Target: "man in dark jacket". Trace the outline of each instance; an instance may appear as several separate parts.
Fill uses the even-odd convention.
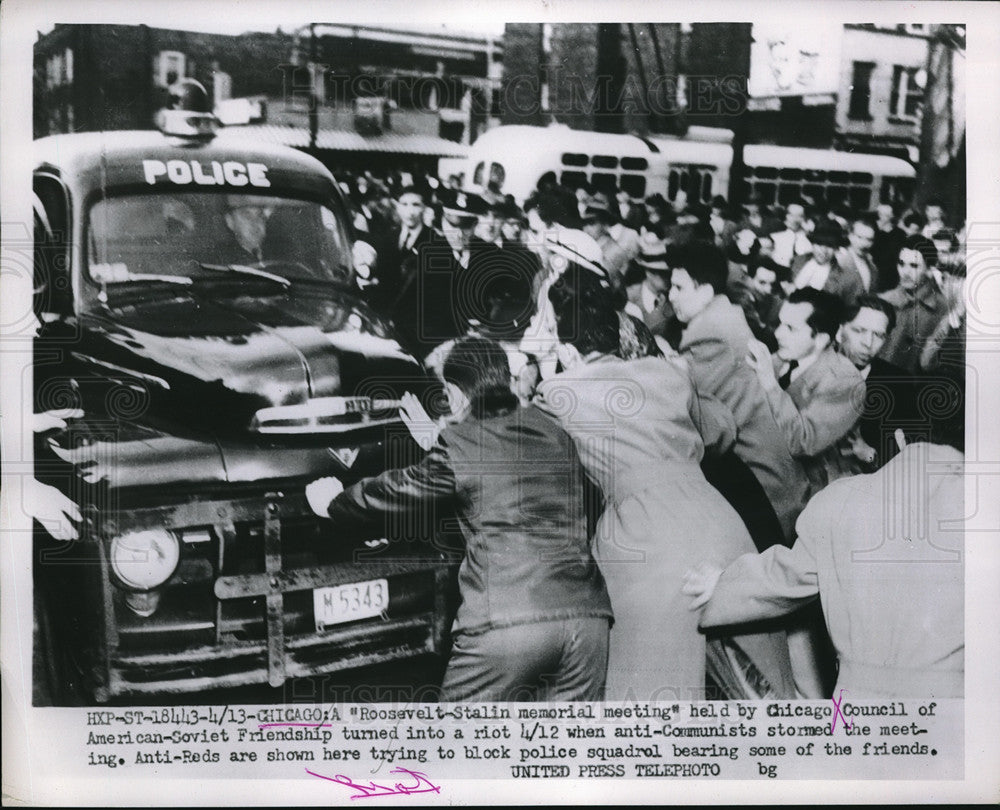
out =
[[[426,457],[415,465],[361,481],[344,491],[336,479],[319,479],[306,490],[315,512],[328,515],[339,530],[356,523],[421,512],[446,501],[454,504],[467,549],[458,575],[462,601],[453,626],[454,645],[442,686],[445,701],[601,700],[606,676],[611,606],[602,576],[591,554],[583,501],[583,472],[571,438],[553,420],[532,406],[521,408],[510,389],[510,369],[504,352],[494,341],[470,337],[455,344],[443,366],[447,394],[455,423],[444,429]]]
[[[489,209],[486,201],[478,195],[441,188],[437,194],[441,209],[441,230],[422,244],[404,266],[398,292],[388,307],[388,313],[410,347],[423,359],[435,348],[448,341],[466,335],[469,331],[490,319],[498,284],[505,294],[509,278],[503,271],[507,262],[500,248],[475,236],[474,232],[479,217]],[[531,294],[525,291],[524,295],[526,308]]]

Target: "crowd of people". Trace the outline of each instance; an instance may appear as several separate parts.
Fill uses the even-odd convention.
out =
[[[768,209],[752,198],[736,212],[720,197],[704,208],[654,194],[643,201],[586,187],[568,190],[549,173],[522,207],[493,187],[480,195],[435,178],[353,179],[346,189],[356,204],[358,239],[371,246],[358,275],[364,294],[444,383],[451,409],[432,418],[412,396],[404,401],[403,418],[429,451],[422,463],[342,489],[337,479],[320,479],[306,491],[316,511],[339,523],[453,502],[467,546],[460,572],[461,600],[443,692],[445,699],[698,699],[711,687],[727,698],[830,697],[836,684],[855,696],[961,696],[963,661],[961,533],[945,528],[960,517],[964,424],[964,268],[961,227],[936,202],[901,214],[887,204],[870,213],[825,209],[808,200]],[[942,476],[927,475],[928,457],[944,464]]]

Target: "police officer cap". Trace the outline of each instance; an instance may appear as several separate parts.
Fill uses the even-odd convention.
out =
[[[454,219],[473,220],[487,213],[489,209],[488,203],[480,195],[464,191],[451,189],[439,189],[438,194],[438,201],[441,206],[443,214]]]

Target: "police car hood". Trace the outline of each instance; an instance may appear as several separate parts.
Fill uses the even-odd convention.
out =
[[[383,429],[378,422],[334,432],[261,433],[256,417],[263,408],[309,406],[317,399],[351,396],[397,398],[406,390],[422,392],[427,383],[422,367],[392,339],[371,332],[385,327],[352,296],[309,288],[308,295],[222,296],[190,292],[115,308],[82,319],[82,335],[71,351],[90,377],[111,382],[100,413],[88,406],[83,420],[70,428],[76,435],[93,434],[83,443],[57,436],[54,451],[92,481],[105,480],[116,488],[235,484],[336,474],[351,477],[377,473],[384,465]],[[398,412],[387,409],[388,423],[398,423]]]
[[[155,415],[210,428],[223,436],[249,431],[260,409],[306,404],[318,398],[375,395],[394,399],[398,390],[422,378],[420,365],[392,338],[387,326],[355,298],[332,288],[311,285],[277,294],[223,294],[213,286],[109,308],[96,315],[83,316],[83,331],[87,337],[77,358],[93,366],[95,371],[139,387]]]

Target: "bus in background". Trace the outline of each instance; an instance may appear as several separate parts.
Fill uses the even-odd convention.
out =
[[[470,148],[469,157],[465,160],[464,186],[473,189],[498,188],[522,204],[535,188],[539,179],[548,172],[554,172],[561,183],[574,188],[589,182],[596,190],[612,193],[622,188],[634,199],[642,199],[657,192],[671,199],[683,188],[692,202],[708,202],[714,195],[727,193],[732,156],[731,131],[704,127],[691,127],[685,138],[660,136],[655,139],[632,135],[599,133],[575,130],[563,125],[543,127],[512,125],[496,127],[483,133]],[[450,173],[456,173],[453,161],[449,166]]]
[[[833,208],[845,205],[857,211],[871,210],[884,202],[906,207],[913,198],[916,169],[906,161],[892,156],[770,145],[747,145],[744,150],[744,169],[741,198],[746,200],[751,192],[756,194],[761,205],[786,205],[804,197]]]
[[[554,172],[559,182],[575,189],[587,182],[597,190],[609,192],[622,188],[636,201],[658,192],[672,203],[683,190],[690,203],[707,203],[716,195],[727,196],[733,159],[732,132],[726,129],[692,126],[684,137],[658,135],[645,137],[574,130],[562,124],[543,127],[512,125],[488,129],[470,148],[468,158],[448,159],[447,176],[461,174],[466,188],[480,191],[492,186],[523,204],[544,174]],[[912,196],[915,168],[904,160],[887,156],[768,145],[747,145],[744,151],[743,198],[755,191],[764,205],[785,204],[805,196],[820,204],[869,210],[882,202],[906,204]]]

